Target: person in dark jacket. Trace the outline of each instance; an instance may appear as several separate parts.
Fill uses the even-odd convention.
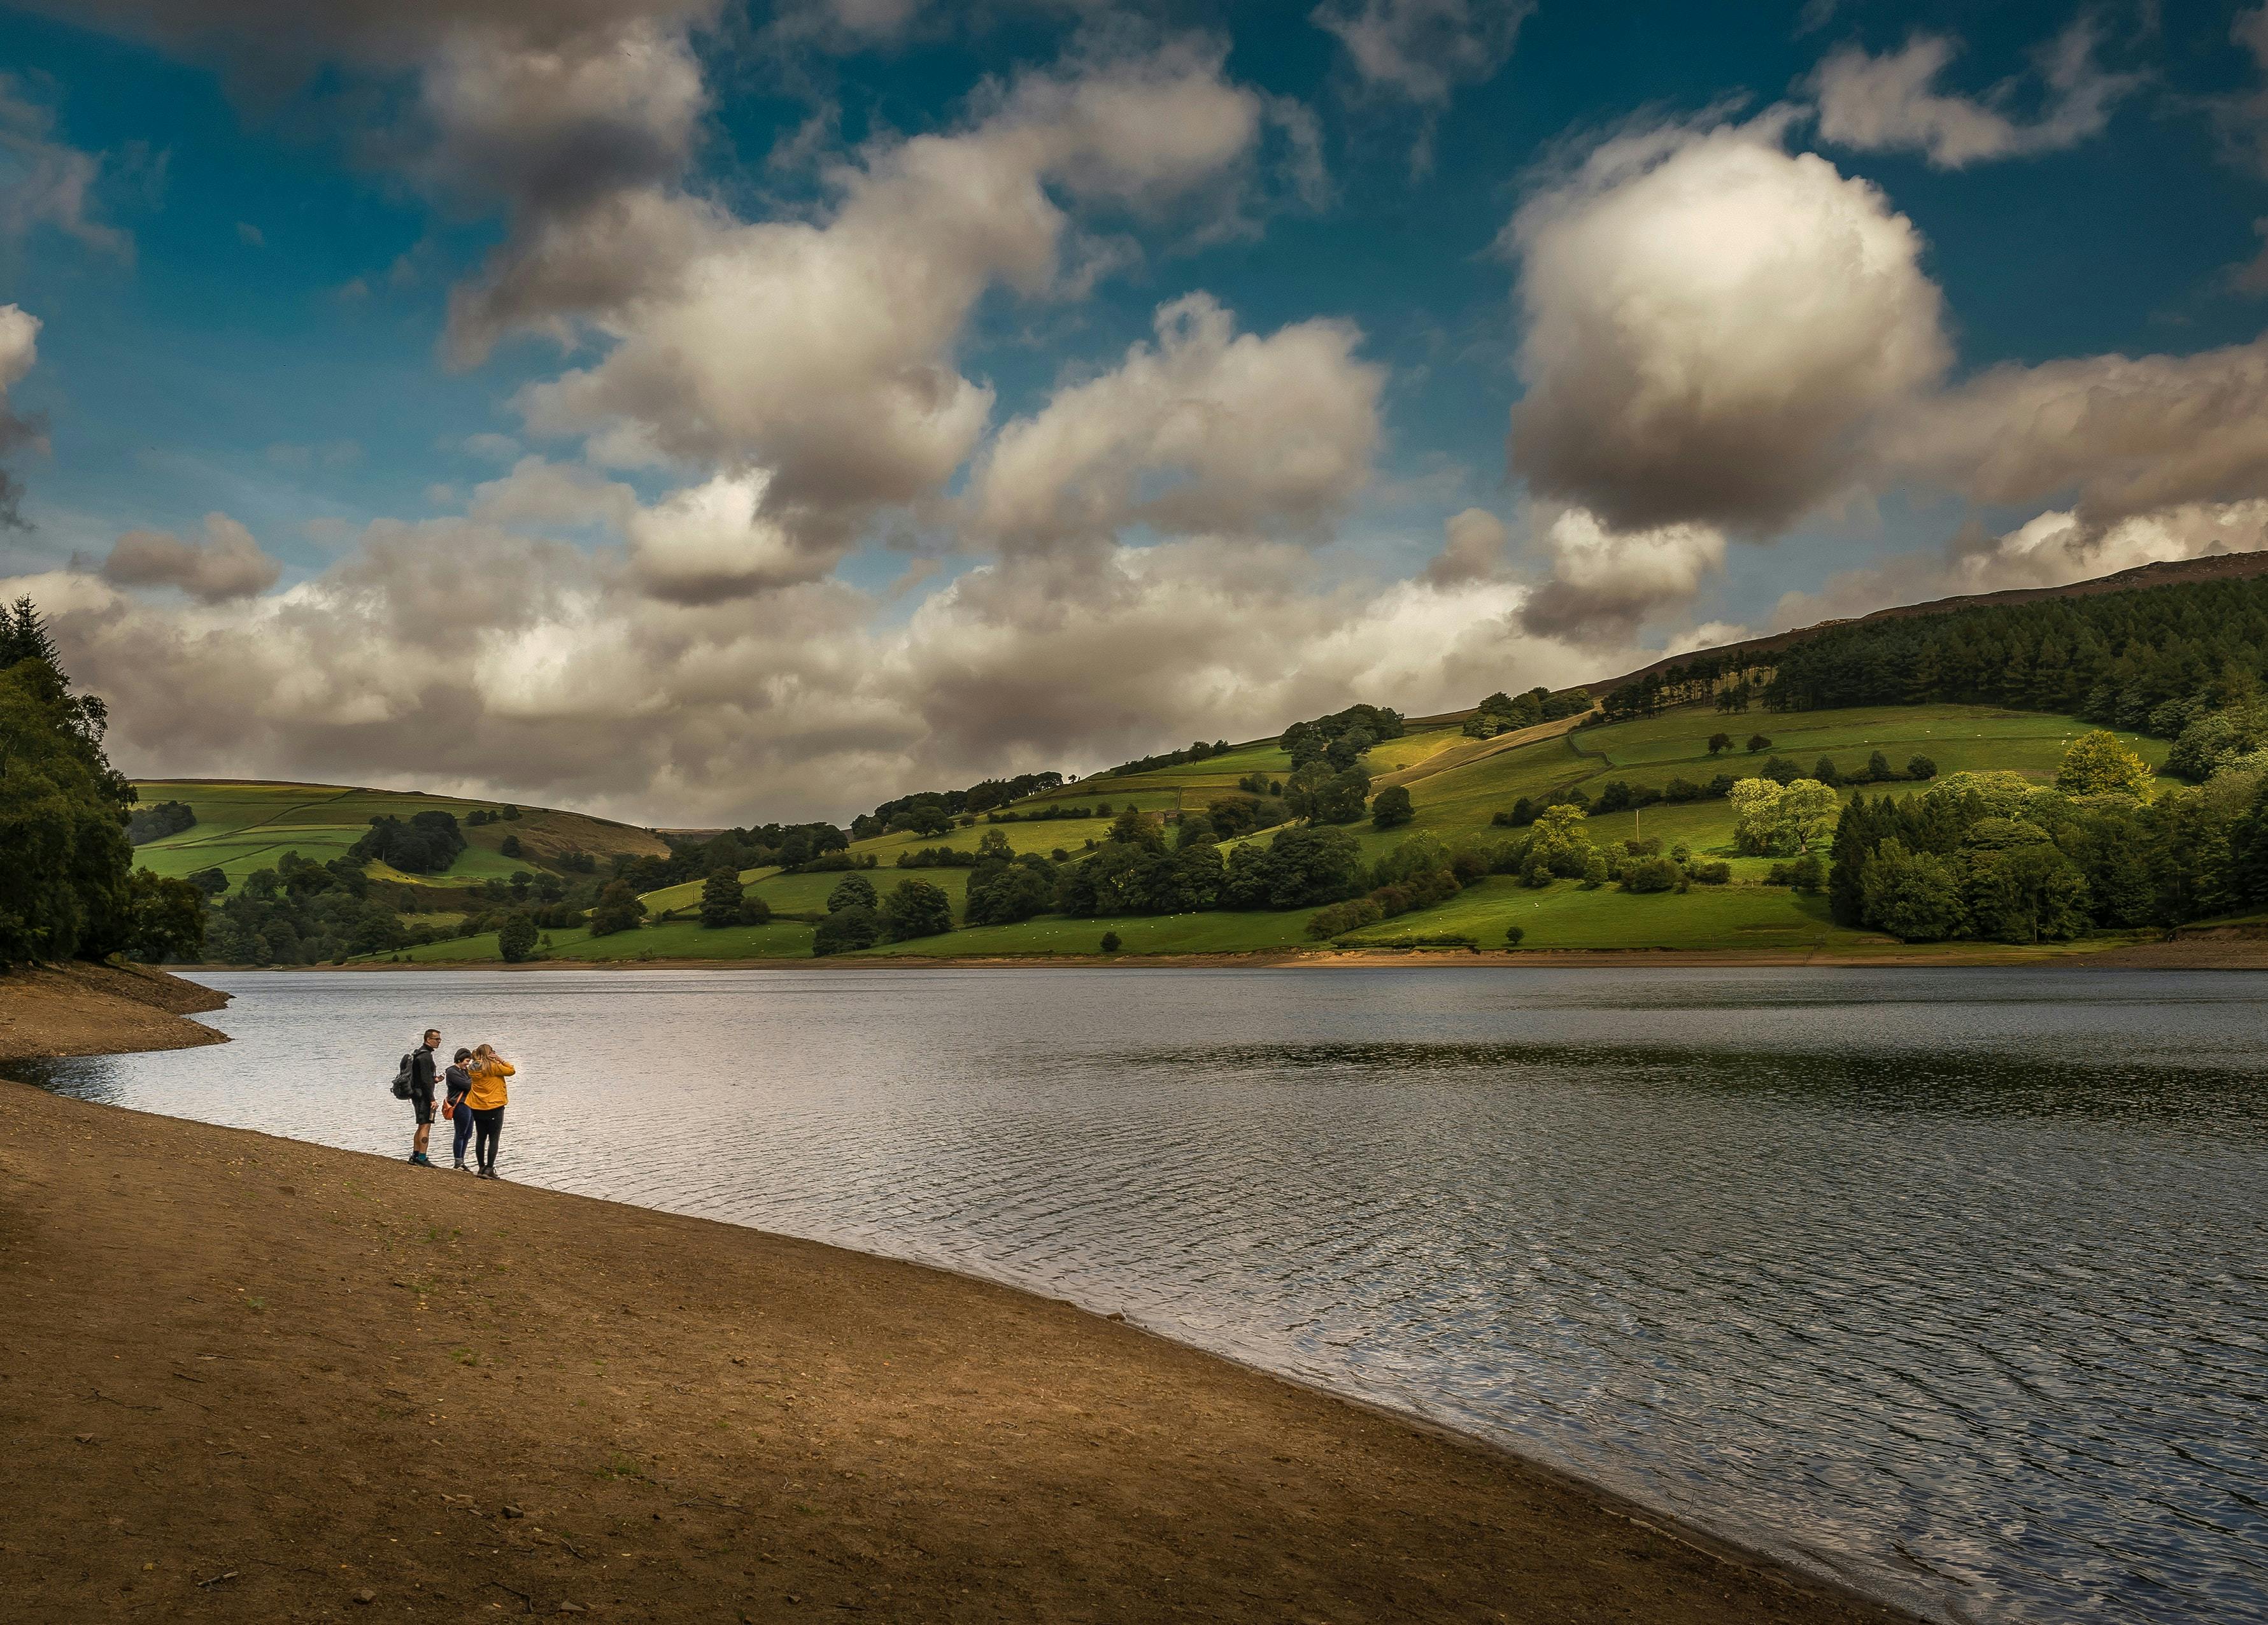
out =
[[[415,1116],[416,1127],[409,1162],[415,1165],[432,1166],[426,1151],[434,1114],[437,1077],[436,1055],[441,1039],[438,1030],[426,1031],[421,1047],[412,1053],[410,1070],[410,1099]]]
[[[453,1122],[453,1165],[457,1171],[472,1171],[466,1160],[467,1151],[473,1139],[475,1125],[472,1112],[464,1105],[464,1097],[472,1085],[466,1064],[473,1059],[473,1050],[460,1048],[445,1074],[446,1102],[445,1114]]]

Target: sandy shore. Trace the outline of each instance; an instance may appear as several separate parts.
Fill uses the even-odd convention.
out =
[[[1904,1617],[1815,1585],[1494,1450],[1299,1387],[1053,1302],[943,1273],[737,1228],[0,1086],[0,1620],[275,1620],[412,1614],[441,1621],[578,1612],[625,1620],[1005,1620],[1887,1621]]]
[[[186,1017],[225,1007],[229,996],[150,967],[72,964],[50,967],[21,967],[0,972],[0,1064],[16,1059],[180,1048],[227,1041],[221,1033]]]

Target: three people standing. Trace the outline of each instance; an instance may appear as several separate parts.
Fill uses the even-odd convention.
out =
[[[505,1079],[516,1075],[516,1068],[498,1055],[491,1044],[483,1043],[475,1049],[458,1049],[445,1073],[446,1115],[454,1123],[453,1163],[458,1171],[467,1171],[465,1157],[468,1140],[473,1143],[479,1177],[498,1179],[495,1166],[506,1097]],[[409,1084],[416,1124],[410,1163],[432,1167],[427,1151],[434,1110],[437,1055],[441,1037],[437,1030],[428,1030],[409,1060]]]

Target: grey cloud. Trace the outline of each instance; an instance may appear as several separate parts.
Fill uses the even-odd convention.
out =
[[[1993,368],[1942,395],[1914,404],[1883,437],[1881,456],[1886,466],[1909,475],[1948,483],[1976,501],[2008,505],[2052,500],[2074,491],[2089,518],[2103,521],[2189,503],[2268,496],[2268,338],[2184,357],[2115,355]]]
[[[1418,104],[1444,105],[1459,85],[1478,83],[1494,75],[1511,55],[1519,29],[1535,9],[1532,0],[1328,0],[1311,14],[1310,21],[1338,39],[1364,85]]]
[[[221,513],[208,514],[202,542],[188,541],[166,532],[131,531],[118,538],[99,571],[104,579],[118,586],[177,588],[199,602],[212,604],[262,593],[280,578],[281,564],[265,553],[244,526]]]
[[[112,754],[129,773],[232,773],[461,788],[667,823],[847,814],[859,803],[907,788],[1046,765],[1086,770],[1174,739],[1248,735],[1363,697],[1426,710],[1494,689],[1580,676],[1591,655],[1513,636],[1520,589],[1507,583],[1319,585],[1306,549],[1187,542],[1139,549],[1102,544],[1007,567],[981,566],[934,592],[900,625],[872,598],[834,580],[792,584],[727,605],[674,603],[638,591],[618,560],[462,519],[376,526],[332,568],[283,592],[210,604],[138,599],[90,574],[63,574],[0,583],[5,597],[30,591],[50,614],[75,676],[112,702]]]
[[[19,240],[43,224],[62,232],[89,247],[129,261],[134,257],[131,234],[94,218],[92,193],[102,169],[102,158],[51,139],[54,122],[53,111],[31,99],[13,75],[0,72],[0,233]]]
[[[22,449],[45,446],[44,427],[40,418],[16,411],[8,401],[8,393],[36,364],[38,335],[43,323],[14,304],[0,305],[0,460],[5,460]],[[23,487],[12,470],[0,465],[0,529],[27,529],[20,511]]]
[[[1519,359],[1528,392],[1513,411],[1510,460],[1540,495],[1590,508],[1612,527],[1636,531],[1683,519],[1767,531],[1838,497],[1850,485],[1873,425],[1934,383],[1950,362],[1938,288],[1920,271],[1921,237],[1870,183],[1842,175],[1819,156],[1786,151],[1784,117],[1747,124],[1643,129],[1602,143],[1572,174],[1523,205],[1505,234],[1520,263],[1519,295],[1527,325]]]
[[[1817,99],[1820,136],[1830,143],[1867,151],[1914,151],[1938,168],[1958,169],[1971,164],[2066,150],[2102,132],[2116,104],[2141,85],[2140,75],[2107,72],[2095,62],[2099,33],[2093,19],[2083,16],[2036,55],[2046,99],[2038,117],[2027,122],[2003,111],[2019,86],[2006,81],[1983,99],[1941,92],[1934,85],[1961,49],[1957,42],[1943,36],[1917,35],[1898,51],[1876,57],[1854,46],[1832,53],[1811,75],[1805,86]]]
[[[1445,523],[1445,544],[1423,573],[1423,579],[1436,586],[1449,587],[1491,579],[1500,572],[1508,536],[1507,527],[1497,516],[1479,508],[1469,508],[1451,516]]]
[[[1605,637],[1629,647],[1646,620],[1690,603],[1706,583],[1723,570],[1727,543],[1723,533],[1702,525],[1677,524],[1632,533],[1610,531],[1588,511],[1574,508],[1555,516],[1543,539],[1551,570],[1548,579],[1530,594],[1519,612],[1521,628],[1535,635],[1565,639]]]
[[[2229,145],[2256,169],[2268,173],[2268,4],[2236,13],[2229,31],[2230,40],[2252,56],[2256,72],[2264,82],[2248,91],[2220,98],[2213,105],[2214,113]]]

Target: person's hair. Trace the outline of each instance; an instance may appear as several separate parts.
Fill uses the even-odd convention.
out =
[[[438,1029],[427,1029],[423,1036],[431,1039],[437,1039],[440,1036]]]
[[[498,1058],[492,1044],[485,1042],[477,1047],[475,1053],[481,1057],[488,1059],[495,1059]]]
[[[472,1058],[474,1051],[465,1048],[460,1048],[455,1052],[453,1059],[455,1063],[462,1063]]]

